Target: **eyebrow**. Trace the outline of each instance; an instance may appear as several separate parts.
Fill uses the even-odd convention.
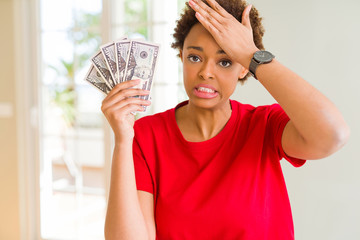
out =
[[[193,49],[203,52],[204,51],[202,47],[196,46],[190,46],[186,48],[189,49]],[[221,49],[216,52],[218,54],[226,54],[224,50]]]

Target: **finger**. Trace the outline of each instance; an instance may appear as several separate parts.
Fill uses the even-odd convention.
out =
[[[193,1],[189,1],[189,5],[196,11],[195,15],[198,20],[213,36],[219,34],[222,25],[206,11],[203,9]],[[207,9],[212,9],[210,8],[206,5]],[[217,13],[216,14],[219,16]]]
[[[124,119],[127,116],[129,115],[134,116],[136,112],[144,112],[145,110],[146,109],[142,106],[134,104],[130,104],[120,109],[116,109],[116,110],[110,117],[110,114],[104,113],[110,123],[111,122],[114,120],[117,121]]]
[[[143,106],[149,106],[147,105],[129,104],[127,105],[122,107],[118,109],[114,109],[113,111],[115,111],[109,116],[110,115],[106,113],[105,114],[106,117],[108,115],[109,117],[106,118],[110,119],[112,118],[115,119],[121,119],[123,115],[124,116],[131,114],[133,114],[136,112],[143,112],[147,109]]]
[[[214,24],[206,19],[198,12],[197,11],[195,15],[199,22],[204,26],[206,30],[210,32],[213,36],[217,36],[220,32],[218,27],[214,26]],[[217,24],[215,25],[219,25],[221,24]]]
[[[140,80],[139,79],[135,79],[135,80],[126,81],[118,84],[111,90],[107,96],[109,98],[118,92],[124,89],[130,88],[136,86],[138,83],[139,85]]]
[[[128,115],[130,114],[134,116],[136,113],[137,112],[143,112],[147,109],[143,107],[145,106],[133,105],[129,105],[124,108],[123,109],[123,114]]]
[[[214,0],[206,0],[206,1],[211,7],[211,8],[223,17],[228,17],[229,14],[219,3]]]
[[[120,94],[118,93],[124,93],[124,90],[131,89],[135,89],[139,90],[139,88],[133,88],[140,83],[140,80],[138,79],[134,80],[132,80],[121,83],[115,86],[110,92],[104,100],[105,101],[106,101],[110,99],[115,98],[113,97]],[[148,90],[143,93],[140,93],[140,95],[145,95],[149,94]],[[135,94],[134,96],[136,96]]]
[[[128,89],[123,89],[120,91],[116,93],[111,97],[108,99],[116,99],[120,100],[124,98],[130,97],[134,97],[139,95],[144,96],[149,95],[150,93],[150,91],[148,90],[137,88],[126,88]]]
[[[118,111],[121,111],[121,109],[125,108],[130,105],[137,105],[139,108],[143,106],[147,106],[151,105],[151,101],[147,100],[145,100],[138,98],[130,97],[121,101],[113,103],[114,104],[109,105],[105,105],[101,107],[102,112],[106,115],[110,115],[117,114]]]
[[[139,78],[134,80],[126,81],[118,84],[112,89],[108,95],[109,99],[110,98],[117,93],[123,90],[124,89],[132,88],[133,87],[139,84],[140,82]]]
[[[145,106],[150,106],[151,104],[151,102],[147,100],[145,100],[138,98],[128,98],[120,102],[118,102],[114,104],[110,107],[106,109],[104,109],[106,113],[107,112],[115,112],[130,105],[136,105],[140,107]]]
[[[250,10],[251,12],[252,5],[248,5],[244,10],[243,12],[242,19],[242,24],[245,26],[249,29],[251,29],[250,14]]]
[[[200,0],[190,0],[189,3],[189,4],[193,9],[195,11],[198,13],[205,19],[211,23],[216,27],[218,27],[222,24],[219,24],[224,18],[218,13],[213,9]]]
[[[146,96],[150,94],[150,91],[141,89],[130,88],[128,89],[123,89],[120,91],[114,94],[110,97],[103,100],[102,105],[104,107],[106,107],[114,104],[128,98],[133,98],[137,96]]]

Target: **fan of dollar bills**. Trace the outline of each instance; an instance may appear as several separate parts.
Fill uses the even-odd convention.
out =
[[[114,86],[122,82],[135,79],[141,79],[140,84],[134,87],[150,91],[152,85],[154,74],[156,64],[159,52],[159,45],[139,40],[130,40],[126,38],[122,38],[121,40],[105,44],[100,47],[100,51],[95,54],[91,59],[91,67],[86,75],[85,80],[107,95]],[[148,100],[149,96],[143,96],[144,100]]]

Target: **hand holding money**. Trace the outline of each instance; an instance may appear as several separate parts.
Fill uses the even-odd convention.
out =
[[[85,80],[104,93],[107,94],[119,84],[131,80],[138,79],[139,81],[137,85],[132,87],[149,91],[150,93],[152,85],[156,64],[159,52],[159,45],[137,40],[130,40],[123,38],[121,40],[105,44],[100,47],[100,51],[93,56],[91,60],[92,62],[91,66],[85,78]],[[139,95],[138,97],[148,100],[150,95]]]
[[[113,130],[115,137],[116,141],[132,140],[134,133],[133,129],[134,121],[134,117],[130,113],[138,111],[144,111],[144,106],[149,106],[151,101],[140,98],[133,96],[147,96],[150,92],[146,90],[135,88],[133,87],[140,83],[140,80],[132,80],[121,83],[117,85],[111,90],[103,101],[101,109],[108,121]]]

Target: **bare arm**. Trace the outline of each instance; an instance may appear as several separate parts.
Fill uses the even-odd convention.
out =
[[[299,76],[281,64],[275,59],[271,63],[262,65],[258,67],[256,74],[260,82],[283,108],[291,119],[284,130],[282,138],[282,145],[284,150],[289,156],[306,159],[317,159],[325,157],[340,149],[346,143],[349,136],[349,129],[338,109],[322,94]],[[188,4],[197,12],[196,16],[200,23],[209,31],[220,46],[231,58],[243,66],[248,69],[252,56],[258,50],[253,40],[253,34],[249,16],[250,14],[251,6],[247,6],[243,13],[241,23],[220,6],[215,0],[207,0],[210,7],[200,0],[190,0]]]
[[[111,173],[111,182],[105,226],[105,235],[106,239],[149,239],[144,218],[142,213],[137,194],[132,156],[132,143],[122,142],[124,143],[117,143],[115,147],[114,152]]]
[[[334,104],[321,93],[302,78],[275,60],[269,64],[265,64],[258,67],[257,72],[258,79],[268,91],[277,101],[280,104],[291,120],[289,121],[284,130],[282,140],[282,145],[285,152],[290,156],[305,159],[318,159],[323,158],[333,153],[341,148],[347,141],[349,134],[349,129],[341,114]]]
[[[150,239],[147,226],[139,199],[136,185],[132,149],[134,133],[133,127],[134,123],[134,117],[130,112],[141,111],[142,109],[141,105],[149,105],[149,102],[138,98],[133,98],[130,96],[144,95],[149,93],[139,89],[129,89],[137,84],[134,80],[116,86],[103,101],[102,110],[113,130],[115,135],[115,146],[113,156],[111,173],[110,190],[105,225],[105,238],[108,240],[117,239],[115,240],[124,239],[138,240]]]
[[[141,208],[145,219],[146,224],[150,239],[156,240],[156,227],[154,215],[154,198],[153,194],[150,193],[145,191],[138,190],[138,195],[140,203]]]

